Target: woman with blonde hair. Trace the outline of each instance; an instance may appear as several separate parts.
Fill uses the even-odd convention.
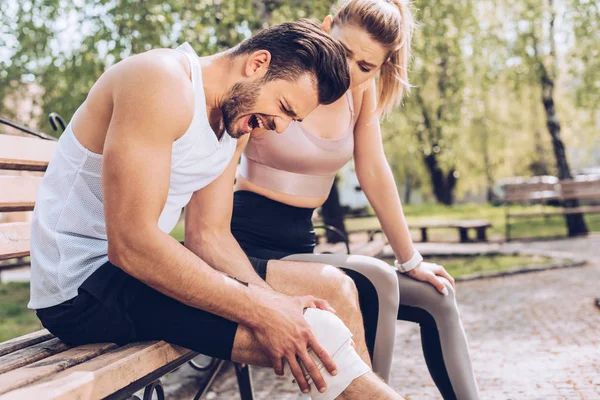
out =
[[[341,268],[354,280],[359,290],[359,299],[364,321],[367,342],[375,371],[388,381],[391,367],[396,319],[420,323],[423,350],[429,371],[444,399],[479,399],[478,388],[472,369],[466,336],[462,326],[454,292],[454,280],[442,266],[425,262],[413,246],[393,176],[385,157],[380,134],[380,118],[400,103],[404,92],[409,90],[408,69],[411,38],[414,25],[408,5],[398,0],[350,0],[340,3],[335,14],[324,19],[322,27],[345,47],[351,75],[351,89],[341,99],[330,105],[320,106],[302,121],[294,120],[284,130],[285,122],[268,119],[260,115],[251,116],[248,123],[253,133],[243,151],[236,188],[231,226],[232,232],[247,255],[265,260],[282,259],[305,262],[321,262]],[[353,156],[359,181],[378,218],[397,259],[394,268],[376,258],[338,254],[313,254],[316,240],[311,220],[314,209],[322,205],[328,196],[336,174]],[[295,118],[295,112],[288,99],[281,98],[280,107],[290,118]]]

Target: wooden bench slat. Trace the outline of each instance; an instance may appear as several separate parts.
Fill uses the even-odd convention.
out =
[[[486,220],[476,220],[470,221],[467,220],[463,221],[457,221],[455,226],[461,228],[481,228],[490,227],[492,226],[491,222],[490,222]]]
[[[442,221],[425,221],[414,223],[408,224],[412,228],[468,228],[487,227],[491,227],[491,222],[487,220],[446,220]]]
[[[42,342],[46,341],[54,337],[48,330],[45,329],[38,331],[19,337],[0,343],[0,357],[13,352],[36,344]]]
[[[45,171],[50,160],[56,148],[57,142],[17,136],[5,135],[0,135],[0,169],[39,171]]]
[[[37,176],[18,176],[2,175],[0,178],[0,212],[23,211],[29,211],[33,210],[37,198],[38,188],[42,178]]]
[[[344,242],[340,242],[338,243],[322,243],[315,246],[315,253],[346,253],[347,250]]]
[[[0,260],[0,271],[4,271],[14,269],[26,267],[30,266],[30,262],[25,258],[27,257],[22,257],[18,258],[15,258],[7,260]]]
[[[387,238],[382,235],[377,236],[372,240],[368,242],[362,247],[356,250],[353,254],[369,256],[374,257],[380,254],[384,248],[387,243],[388,243]]]
[[[0,224],[0,260],[5,259],[28,256],[30,249],[30,222],[15,222],[13,223],[8,223]]]
[[[558,190],[556,183],[522,183],[520,184],[508,184],[503,186],[504,196],[504,201],[508,203],[528,202],[535,201],[545,201],[560,198],[560,193]]]
[[[351,254],[358,254],[357,252],[363,247],[367,244],[368,240],[367,242],[366,237],[365,239],[358,241],[350,242],[350,250]]]
[[[600,198],[600,180],[597,179],[593,180],[585,180],[581,181],[567,180],[560,181],[561,195],[563,199],[587,199]]]
[[[581,206],[583,207],[567,208],[562,208],[543,211],[534,212],[530,212],[514,213],[508,214],[510,218],[532,217],[537,216],[548,216],[565,215],[583,213],[595,213],[600,212],[600,206]]]
[[[64,370],[75,365],[80,364],[119,346],[112,343],[100,343],[80,346],[49,357],[24,367],[13,370],[0,375],[0,395],[27,385]]]
[[[562,210],[563,214],[568,214],[589,213],[595,213],[600,212],[600,206],[581,206],[583,207],[567,208],[566,208]]]
[[[131,344],[112,351],[51,376],[43,380],[0,397],[1,400],[17,399],[21,400],[54,399],[96,399],[103,398],[127,386],[133,382],[148,375],[154,371],[175,361],[193,357],[196,353],[181,347],[162,342],[148,342]]]
[[[30,222],[15,222],[11,223],[0,224],[0,259],[8,259],[18,257],[24,257],[29,255],[30,251]]]
[[[68,349],[69,347],[57,338],[52,338],[53,339],[33,345],[0,357],[0,374],[13,370],[43,359]]]

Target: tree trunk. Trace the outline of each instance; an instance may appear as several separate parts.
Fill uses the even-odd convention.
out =
[[[539,55],[538,56],[538,64],[540,68],[540,77],[542,92],[542,101],[546,116],[546,124],[551,137],[558,173],[559,180],[572,179],[565,149],[561,136],[561,129],[553,98],[556,55],[554,33],[554,25],[555,15],[553,7],[553,0],[548,0],[551,18],[549,24],[550,55],[551,69],[549,73]],[[565,219],[569,237],[583,235],[588,234],[588,229],[582,214],[565,215]],[[573,208],[579,206],[579,201],[576,199],[563,201],[564,208]]]
[[[431,154],[424,156],[424,161],[427,167],[431,180],[434,195],[437,201],[445,205],[452,205],[454,201],[454,190],[456,183],[455,170],[451,168],[449,172],[445,174],[439,165],[436,157],[436,153],[431,153]]]
[[[445,205],[452,205],[454,201],[453,193],[456,183],[455,171],[452,167],[446,176],[439,165],[437,157],[441,149],[438,144],[443,136],[442,129],[444,107],[440,106],[436,112],[437,118],[434,125],[424,101],[418,89],[415,93],[415,97],[420,108],[423,119],[423,124],[429,137],[428,145],[423,136],[423,131],[417,130],[417,138],[421,147],[424,162],[430,175],[433,192],[437,201]],[[445,77],[443,74],[438,83],[440,95],[443,97],[445,81]],[[430,150],[425,153],[425,149]]]
[[[336,177],[335,179],[329,195],[327,199],[321,208],[324,224],[332,226],[340,230],[347,238],[347,234],[344,223],[344,215],[342,207],[339,200],[339,195],[337,187],[338,178]],[[327,230],[326,233],[327,243],[337,243],[343,241],[341,237],[335,233]]]
[[[547,74],[543,73],[541,78],[542,92],[542,100],[546,115],[546,124],[551,137],[558,173],[559,180],[572,179],[567,157],[561,135],[561,129],[558,117],[556,113],[555,105],[553,97],[554,82]],[[588,229],[582,214],[573,214],[565,216],[569,237],[584,235],[588,233]],[[577,199],[563,201],[564,208],[571,208],[580,206]]]
[[[481,133],[482,143],[482,156],[483,160],[484,170],[486,181],[486,198],[488,203],[492,203],[494,200],[494,195],[493,188],[494,182],[492,168],[492,164],[490,160],[489,141],[489,133],[486,129],[485,131]]]
[[[542,133],[538,126],[538,108],[539,104],[538,101],[533,93],[528,96],[530,105],[530,129],[533,135],[534,143],[534,159],[529,166],[529,169],[532,174],[536,176],[543,175],[551,175],[548,163],[546,159],[546,152],[543,144]],[[528,94],[532,89],[528,87]]]
[[[410,204],[411,202],[411,198],[413,182],[413,178],[412,174],[409,169],[410,168],[405,168],[405,173],[406,179],[405,183],[404,198],[403,203],[406,204]]]

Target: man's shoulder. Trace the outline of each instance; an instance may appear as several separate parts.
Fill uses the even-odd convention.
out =
[[[121,61],[111,68],[111,72],[115,80],[120,81],[133,78],[136,81],[145,80],[149,86],[164,84],[180,85],[182,87],[192,87],[190,67],[185,55],[182,52],[170,49],[155,49],[146,52],[128,57]]]
[[[168,49],[157,49],[129,57],[114,66],[110,77],[112,89],[113,99],[119,107],[123,107],[129,113],[140,114],[146,114],[148,119],[156,118],[169,125],[176,125],[175,131],[181,136],[194,116],[195,97],[194,89],[190,76],[190,67],[185,55],[179,51]]]

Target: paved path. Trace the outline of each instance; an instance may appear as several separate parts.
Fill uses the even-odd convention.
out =
[[[515,400],[528,399],[600,399],[600,310],[593,305],[594,298],[600,295],[600,235],[593,235],[587,238],[529,243],[510,243],[501,247],[509,250],[558,251],[588,258],[591,263],[587,266],[458,283],[457,294],[465,327],[470,341],[474,366],[481,390],[482,399]],[[409,400],[440,398],[424,364],[417,325],[398,322],[396,346],[394,350],[394,370],[391,385]],[[257,400],[269,399],[296,400],[305,398],[297,392],[294,386],[277,377],[268,369],[254,368],[253,373]],[[192,399],[196,372],[186,365],[163,380],[170,399]],[[233,370],[227,370],[217,378],[206,399],[239,399]],[[14,270],[3,273],[5,280],[29,280],[28,271]]]
[[[593,260],[588,266],[546,271],[507,277],[458,283],[457,294],[465,327],[470,342],[474,367],[481,390],[482,399],[515,400],[528,399],[600,399],[600,310],[594,306],[594,298],[600,294],[600,260],[594,258],[600,247],[600,234],[588,238],[535,243],[515,244],[510,246],[578,253]],[[392,386],[408,399],[441,399],[424,365],[417,325],[398,322]],[[303,398],[292,385],[274,376],[270,370],[255,368],[253,372],[257,400],[270,399],[295,400]],[[206,399],[239,399],[234,373],[230,369],[218,377]],[[190,369],[184,368],[171,376],[169,381],[177,381],[177,388],[170,385],[171,398],[185,398],[187,382],[193,381],[194,372]]]

